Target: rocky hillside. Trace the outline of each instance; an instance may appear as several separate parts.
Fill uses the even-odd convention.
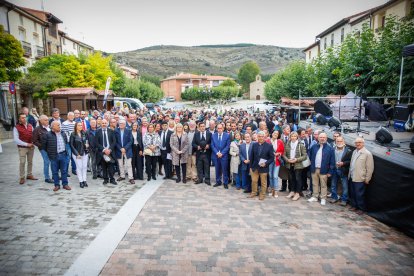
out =
[[[282,68],[288,63],[293,60],[305,58],[302,49],[294,48],[286,48],[274,46],[269,46],[249,44],[236,44],[234,45],[208,45],[188,47],[176,46],[155,46],[127,52],[113,53],[114,59],[118,62],[137,68],[139,72],[158,76],[163,78],[181,72],[188,72],[198,74],[210,74],[236,77],[237,71],[243,63],[252,60],[258,63],[261,69],[263,74],[271,74]]]

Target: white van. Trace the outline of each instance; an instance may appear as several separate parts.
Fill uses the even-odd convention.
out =
[[[129,109],[133,109],[135,110],[142,109],[140,110],[144,109],[145,106],[144,105],[139,99],[133,98],[118,97],[114,97],[114,101],[115,107],[120,107],[120,108],[124,107],[125,103],[127,105]]]

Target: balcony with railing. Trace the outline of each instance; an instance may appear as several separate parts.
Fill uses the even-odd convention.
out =
[[[32,47],[30,43],[23,41],[21,41],[21,44],[24,52],[24,56],[27,57],[31,57],[32,55]]]
[[[45,56],[44,49],[44,48],[40,46],[36,46],[36,58],[38,58],[39,59],[44,57]]]

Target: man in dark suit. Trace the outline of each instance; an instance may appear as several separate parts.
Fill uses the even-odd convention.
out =
[[[267,187],[267,178],[269,170],[269,164],[274,162],[274,153],[273,146],[270,144],[265,142],[265,134],[263,131],[259,131],[257,137],[258,135],[258,142],[253,144],[252,148],[251,167],[252,187],[252,191],[248,198],[252,198],[256,197],[258,188],[258,181],[260,176],[261,182],[261,189],[259,199],[264,201]]]
[[[198,128],[199,131],[195,133],[192,144],[193,149],[196,153],[196,161],[198,180],[195,184],[203,183],[203,178],[207,185],[211,185],[210,178],[210,160],[209,156],[211,156],[211,138],[212,134],[206,130],[206,126],[204,122],[200,122]]]
[[[220,186],[223,182],[225,189],[228,189],[228,184],[229,178],[228,173],[228,164],[230,144],[230,135],[224,131],[224,127],[221,123],[217,125],[217,132],[212,137],[212,141],[211,145],[212,151],[212,159],[215,165],[216,175],[216,183],[214,187]]]
[[[101,129],[98,130],[96,135],[97,155],[97,163],[100,163],[102,167],[104,180],[103,185],[107,184],[109,179],[111,184],[116,185],[117,184],[114,178],[114,164],[116,161],[115,152],[114,152],[116,145],[116,140],[114,131],[108,127],[108,121],[105,119],[103,119],[101,125]]]
[[[131,163],[133,155],[132,146],[133,140],[131,130],[126,129],[126,121],[123,119],[119,121],[119,128],[116,129],[115,132],[116,141],[115,154],[119,164],[120,176],[117,181],[125,180],[125,171],[127,171],[130,184],[135,184]]]
[[[172,164],[171,151],[170,140],[171,136],[173,133],[173,131],[169,130],[167,121],[163,121],[162,124],[162,129],[159,133],[159,135],[161,139],[161,146],[160,148],[162,161],[164,165],[164,170],[165,174],[164,179],[172,179]]]
[[[245,143],[241,144],[240,147],[241,173],[242,171],[242,187],[244,191],[244,193],[251,193],[252,189],[251,188],[250,163],[251,164],[252,151],[253,147],[252,148],[253,143],[251,141],[251,137],[249,133],[246,133],[244,137],[245,141]]]
[[[80,113],[80,117],[76,118],[75,121],[78,122],[82,122],[83,130],[86,131],[90,128],[90,123],[87,119],[86,121],[86,111],[81,111]]]
[[[287,124],[285,125],[283,125],[282,130],[281,139],[283,142],[285,146],[286,146],[289,140],[289,138],[291,130],[289,125]],[[288,189],[290,192],[290,184],[288,180],[282,179],[282,187],[280,190],[281,192],[285,192]]]

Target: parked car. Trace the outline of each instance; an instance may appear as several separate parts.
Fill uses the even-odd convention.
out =
[[[121,108],[127,105],[129,109],[136,109],[134,110],[142,109],[144,108],[144,104],[138,99],[134,98],[116,97],[114,97],[114,103],[116,107],[121,107]]]
[[[155,104],[153,103],[145,103],[145,107],[150,111],[156,112],[155,111]]]
[[[167,101],[164,97],[163,99],[162,99],[158,102],[155,104],[161,106],[166,105]]]
[[[174,96],[168,96],[167,99],[168,102],[175,102],[176,101]]]

